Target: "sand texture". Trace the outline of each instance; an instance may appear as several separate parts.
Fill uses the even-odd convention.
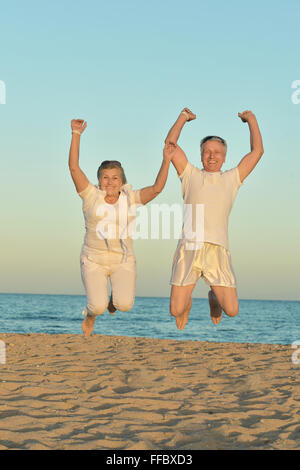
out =
[[[0,334],[0,339],[6,344],[6,364],[0,364],[0,449],[76,449],[129,450],[158,449],[162,450],[241,449],[300,449],[300,366],[291,361],[293,351],[290,346],[182,341],[95,335],[87,339],[80,335],[12,334]]]

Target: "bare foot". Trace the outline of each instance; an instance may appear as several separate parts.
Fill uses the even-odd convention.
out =
[[[188,321],[189,313],[191,309],[192,305],[192,297],[189,302],[188,307],[182,315],[176,317],[176,323],[177,327],[179,330],[183,330],[185,326]]]
[[[85,337],[89,337],[91,334],[93,330],[96,317],[97,316],[86,316],[82,324],[82,330],[84,334]]]
[[[210,307],[210,314],[212,321],[215,325],[219,324],[222,318],[222,309],[213,291],[211,289],[208,294],[208,298]]]
[[[113,304],[112,298],[112,294],[110,297],[110,300],[107,308],[110,314],[113,315],[114,315],[115,311],[117,310]]]

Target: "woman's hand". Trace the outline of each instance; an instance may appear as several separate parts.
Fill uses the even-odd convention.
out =
[[[256,118],[254,114],[251,111],[247,110],[241,113],[238,113],[238,115],[244,123],[246,122],[250,122],[252,120],[256,120]]]
[[[181,113],[182,114],[186,115],[187,119],[187,121],[190,121],[196,119],[196,115],[191,111],[187,108],[184,108]]]
[[[79,119],[74,119],[71,121],[71,125],[72,131],[76,131],[77,134],[78,132],[81,134],[83,133],[87,126],[87,122],[83,120]]]
[[[164,147],[163,152],[163,159],[170,162],[174,156],[176,152],[177,146],[176,144],[169,142],[167,142]]]

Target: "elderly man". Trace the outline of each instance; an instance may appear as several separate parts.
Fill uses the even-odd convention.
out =
[[[189,162],[184,151],[176,144],[182,129],[186,122],[194,120],[196,116],[186,107],[180,114],[174,125],[170,130],[165,141],[176,147],[172,161],[182,183],[182,190],[185,207],[191,208],[190,217],[185,218],[182,235],[175,252],[172,270],[171,285],[170,312],[176,319],[177,328],[181,330],[185,327],[192,304],[192,291],[201,276],[210,287],[208,295],[211,319],[215,325],[221,321],[223,311],[230,317],[236,316],[239,308],[236,286],[236,279],[232,268],[230,253],[228,245],[228,218],[239,187],[257,164],[264,152],[262,139],[255,115],[248,110],[238,114],[242,121],[249,124],[251,151],[242,158],[238,166],[222,173],[221,169],[225,161],[227,146],[226,142],[223,138],[216,136],[207,136],[201,140],[201,158],[203,169],[196,168]],[[188,235],[194,232],[201,233],[201,240]],[[198,220],[196,215],[202,213],[202,220]],[[203,212],[197,211],[197,206],[203,208]],[[198,224],[202,224],[201,231]]]

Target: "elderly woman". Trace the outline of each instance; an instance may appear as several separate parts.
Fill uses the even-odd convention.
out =
[[[79,166],[79,158],[80,138],[87,125],[83,120],[75,119],[71,121],[72,135],[69,157],[69,169],[78,194],[82,199],[86,230],[85,237],[80,256],[81,274],[87,297],[87,304],[83,312],[85,316],[82,325],[83,335],[88,336],[92,333],[96,316],[103,314],[107,308],[112,315],[116,310],[127,311],[131,309],[134,303],[136,275],[136,265],[132,238],[131,238],[136,209],[140,205],[144,205],[155,198],[163,189],[167,179],[171,159],[176,146],[170,143],[165,146],[163,153],[163,160],[154,185],[138,190],[133,190],[127,182],[123,168],[118,161],[103,161],[97,171],[98,185],[93,186]],[[108,278],[110,278],[111,288],[111,296],[108,300]]]

